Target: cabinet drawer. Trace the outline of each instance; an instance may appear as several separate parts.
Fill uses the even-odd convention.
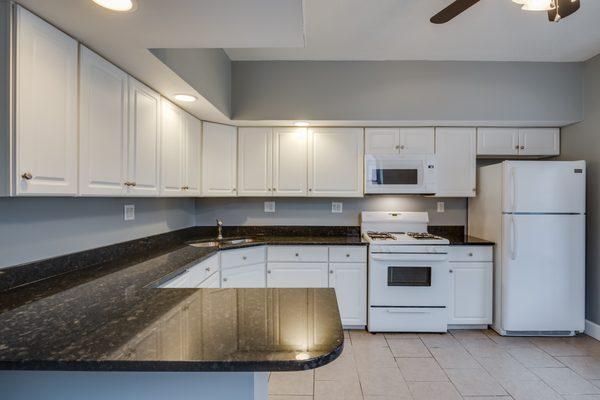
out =
[[[370,307],[369,314],[368,330],[371,332],[384,332],[397,331],[399,326],[406,332],[447,332],[447,319],[448,317],[446,308],[394,308],[388,307],[376,308]]]
[[[218,253],[209,258],[188,268],[186,271],[178,275],[160,286],[162,288],[195,288],[209,276],[219,271],[219,262]]]
[[[221,254],[221,263],[223,269],[237,266],[248,265],[260,263],[264,263],[265,259],[265,248],[263,245],[258,247],[254,247],[230,250],[222,251]]]
[[[323,288],[328,287],[328,263],[267,263],[267,287],[272,288]]]
[[[268,249],[268,261],[285,262],[328,262],[328,246],[270,246]]]
[[[366,246],[334,246],[329,248],[329,262],[351,262],[366,263]]]
[[[481,262],[479,261],[489,262],[493,261],[493,246],[450,246],[449,253],[449,260],[452,262],[467,262],[474,261]]]

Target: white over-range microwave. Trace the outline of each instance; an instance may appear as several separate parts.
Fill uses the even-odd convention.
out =
[[[437,189],[436,178],[436,170],[435,157],[430,155],[417,156],[379,155],[365,155],[365,193],[370,194],[435,194]]]

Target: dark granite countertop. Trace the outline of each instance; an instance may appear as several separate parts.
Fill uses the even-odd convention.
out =
[[[312,369],[334,360],[342,351],[344,339],[334,289],[159,289],[154,287],[156,282],[216,253],[219,249],[192,247],[184,242],[210,238],[196,231],[171,238],[155,249],[142,240],[143,251],[133,252],[135,245],[133,241],[111,250],[99,249],[103,262],[92,262],[89,254],[66,255],[63,262],[72,264],[69,270],[31,282],[22,283],[25,266],[16,267],[16,279],[6,272],[4,278],[19,285],[0,292],[0,369],[138,371],[276,371]],[[248,245],[223,246],[224,249],[256,245],[365,245],[358,236],[333,235],[315,236],[256,235],[257,241]],[[115,257],[124,247],[133,251],[130,257]],[[44,261],[58,273],[57,260]],[[38,273],[43,267],[35,263],[30,267]],[[90,264],[85,266],[76,266],[82,259]]]
[[[463,235],[462,237],[452,237],[448,238],[450,241],[450,245],[457,246],[492,246],[495,244],[494,242],[467,235]]]
[[[451,225],[447,226],[428,226],[428,232],[445,238],[449,240],[450,245],[457,246],[465,245],[466,246],[474,246],[478,245],[487,246],[494,245],[494,242],[489,241],[465,234],[465,226],[458,226]]]

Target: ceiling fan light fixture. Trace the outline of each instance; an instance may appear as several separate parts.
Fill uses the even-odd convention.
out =
[[[522,10],[531,11],[545,11],[552,10],[556,8],[554,0],[523,0]]]

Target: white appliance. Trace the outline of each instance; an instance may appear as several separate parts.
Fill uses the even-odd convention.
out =
[[[368,293],[368,331],[373,332],[443,332],[447,330],[449,287],[448,240],[427,233],[428,216],[427,212],[361,212],[361,232],[365,240],[369,242],[368,274],[369,278]]]
[[[586,161],[506,161],[502,163],[478,168],[478,196],[469,201],[469,234],[495,242],[494,291],[494,319],[493,328],[502,335],[571,335],[585,328],[585,223]]]
[[[415,155],[410,156],[388,155],[375,155],[367,154],[365,157],[365,193],[370,194],[434,194],[436,191],[436,180],[435,157],[426,155],[421,156]]]

